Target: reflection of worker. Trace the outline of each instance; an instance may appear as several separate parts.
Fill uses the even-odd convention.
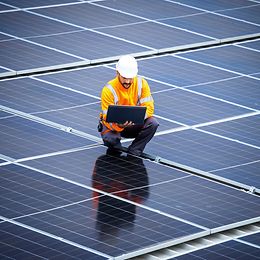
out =
[[[125,199],[137,203],[142,203],[148,196],[149,192],[148,181],[148,177],[146,169],[141,158],[128,155],[129,156],[110,156],[108,153],[99,157],[96,161],[93,173],[92,182],[93,189],[94,188],[107,193],[111,193],[120,198],[112,197],[96,191],[93,193],[95,205],[97,208],[97,228],[104,232],[116,231],[120,228],[125,228],[132,225],[135,219],[136,205],[133,203],[126,202]]]
[[[120,141],[122,137],[131,138],[135,138],[134,140],[127,150],[131,153],[140,156],[146,145],[154,135],[158,126],[157,120],[153,117],[154,109],[154,103],[151,95],[150,88],[146,80],[138,76],[137,77],[138,67],[135,58],[129,55],[125,55],[120,58],[116,66],[117,74],[115,78],[109,82],[103,89],[101,95],[101,106],[102,110],[101,117],[102,124],[100,126],[101,135],[105,145],[113,149],[113,148],[120,149],[121,145]],[[108,108],[109,105],[138,105],[147,107],[144,125],[135,125],[131,122],[128,121],[123,124],[109,123],[105,122]]]

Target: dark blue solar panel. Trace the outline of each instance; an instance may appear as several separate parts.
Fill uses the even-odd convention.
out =
[[[115,65],[110,65],[109,69],[103,66],[91,67],[91,68],[75,70],[57,73],[53,73],[46,75],[36,77],[47,81],[53,83],[66,87],[74,89],[86,93],[100,97],[101,91],[105,84],[116,76]],[[166,89],[172,88],[171,86],[151,80],[147,80],[152,92],[159,92]]]
[[[155,0],[150,0],[148,6],[146,0],[133,0],[130,2],[126,0],[121,0],[119,1],[102,1],[97,3],[100,5],[105,6],[136,15],[150,19],[160,19],[170,17],[175,17],[189,15],[199,12],[195,9],[187,7],[173,3],[165,1]]]
[[[255,233],[257,234],[254,234],[246,236],[245,236],[238,239],[241,240],[258,246],[260,245],[260,233]]]
[[[238,115],[249,112],[251,112],[250,110],[219,101],[208,97],[203,96],[183,90],[176,89],[155,94],[154,97],[156,108],[157,114],[159,115],[181,123],[191,125],[195,124],[208,122],[221,119],[227,117]]]
[[[2,105],[18,110],[28,113],[44,111],[66,108],[83,105],[97,101],[97,99],[84,95],[83,95],[64,89],[39,81],[29,78],[24,78],[22,79],[18,79],[3,81],[1,82],[0,95],[0,101]]]
[[[14,8],[11,7],[3,4],[0,4],[0,11],[2,11],[14,9]],[[3,0],[2,2],[4,2]]]
[[[131,181],[127,188],[134,188],[139,185],[139,177],[140,168],[148,177],[148,183],[145,185],[151,184],[151,185],[166,181],[173,180],[187,175],[184,173],[149,161],[137,160],[131,160],[132,157],[128,158],[123,154],[121,158],[111,155],[106,155],[106,148],[102,146],[101,147],[93,148],[71,153],[48,157],[30,161],[24,162],[24,164],[35,167],[35,168],[44,170],[63,177],[91,187],[93,183],[92,180],[96,165],[102,165],[102,167],[99,166],[101,172],[104,167],[110,167],[110,175],[108,179],[111,179],[111,183],[113,183],[113,178],[121,178],[124,180],[128,181],[128,177]]]
[[[1,259],[76,259],[91,259],[96,260],[107,259],[107,258],[93,253],[83,249],[79,248],[58,240],[33,231],[27,229],[7,222],[0,223],[0,249],[1,247],[0,255]]]
[[[67,25],[51,20],[25,12],[21,11],[16,11],[15,13],[11,12],[1,13],[0,18],[1,28],[2,32],[10,34],[15,36],[24,37],[44,35],[49,34],[53,34],[72,31],[75,30],[75,27]],[[15,16],[15,19],[11,18]]]
[[[98,29],[98,31],[104,32],[110,34],[114,36],[123,38],[129,40],[131,40],[144,45],[148,47],[153,48],[159,49],[164,48],[174,47],[186,44],[202,43],[209,40],[209,38],[200,36],[195,34],[184,31],[174,28],[169,27],[151,22],[145,22],[147,23],[142,23],[111,28]],[[174,35],[174,37],[169,37],[169,35]]]
[[[237,72],[247,74],[259,72],[260,60],[260,52],[258,52],[238,47],[239,46],[225,46],[221,47],[192,52],[184,54],[179,54],[182,56],[191,59],[206,63],[226,69]]]
[[[259,205],[260,201],[259,197],[253,196],[217,183],[212,182],[195,176],[190,176],[185,178],[181,178],[173,181],[150,187],[149,198],[145,203],[147,206],[178,217],[183,219],[211,229],[218,228],[238,222],[259,217],[260,212]]]
[[[244,142],[253,146],[258,146],[260,150],[260,142],[259,138],[260,134],[260,115],[255,115],[257,116],[254,116],[243,118],[236,120],[203,127],[200,129],[205,130],[214,133],[243,142]]]
[[[260,6],[254,5],[255,6],[240,9],[228,10],[223,11],[219,11],[219,13],[233,17],[253,23],[260,25],[260,15],[259,17],[260,10]]]
[[[72,2],[76,2],[79,0],[72,0],[74,1],[68,0],[48,0],[48,2],[45,1],[47,0],[36,0],[38,1],[30,0],[25,0],[21,1],[13,0],[3,0],[2,2],[22,8],[35,7],[45,6],[48,5],[63,4]]]
[[[91,191],[69,183],[37,172],[26,168],[15,165],[8,165],[0,167],[1,173],[0,177],[1,189],[1,215],[7,218],[13,218],[42,211],[48,210],[91,198]]]
[[[0,41],[13,40],[15,39],[13,38],[8,36],[2,33],[0,33]]]
[[[199,84],[196,86],[190,87],[190,89],[199,92],[228,101],[233,102],[239,105],[246,106],[253,109],[260,109],[260,93],[259,82],[258,80],[246,77],[239,77],[235,78],[221,81],[213,82],[206,84]]]
[[[178,132],[154,137],[152,141],[146,149],[146,153],[157,154],[160,150],[160,156],[169,160],[193,167],[198,169],[207,171],[216,170],[224,168],[248,163],[256,161],[260,159],[260,154],[259,149],[248,146],[212,135],[193,130],[186,130],[184,131]]]
[[[100,137],[100,133],[97,131],[97,127],[99,118],[99,115],[101,111],[100,103],[101,102],[97,101],[93,104],[88,105],[76,106],[71,108],[58,110],[54,111],[51,110],[48,112],[37,113],[37,116],[41,117],[41,118],[49,120],[72,128],[80,131],[84,131],[85,133],[90,134],[97,137]]]
[[[244,43],[239,44],[239,45],[244,46],[246,47],[255,49],[260,51],[260,40],[255,40],[257,41],[252,41]]]
[[[2,73],[10,71],[10,70],[5,69],[1,67],[0,68],[0,73]]]
[[[173,259],[182,260],[198,260],[219,259],[227,260],[234,259],[250,259],[254,260],[255,259],[259,259],[260,249],[252,246],[237,242],[237,241],[232,240],[227,242],[219,244],[196,251],[193,252],[182,256],[176,257]]]
[[[80,4],[77,4],[62,6],[48,8],[35,10],[35,12],[46,15],[46,16],[55,18],[69,23],[81,26],[88,28],[94,28],[110,26],[121,26],[121,25],[134,23],[143,21],[142,19],[128,15],[123,13],[117,12],[117,10],[114,11],[97,6],[92,5],[88,3],[81,2]],[[106,21],[104,23],[104,16]]]
[[[55,129],[32,121],[16,117],[11,118],[1,119],[1,130],[0,135],[1,145],[1,153],[7,156],[15,158],[21,158],[36,155],[67,149],[79,147],[86,145],[93,144],[93,141],[88,140],[65,132],[60,130]]]
[[[64,64],[72,62],[81,61],[74,57],[61,53],[39,46],[26,42],[19,40],[14,40],[12,41],[8,41],[0,42],[0,55],[1,65],[14,70],[18,70],[31,69],[39,67],[44,67],[48,66]]]
[[[45,36],[34,38],[33,41],[35,42],[70,53],[71,54],[76,55],[82,58],[91,59],[106,58],[108,57],[121,55],[129,53],[136,53],[149,50],[149,49],[130,43],[115,38],[109,37],[104,35],[89,31],[82,31],[66,34],[62,34],[49,36],[43,37]],[[78,44],[82,42],[84,44]]]
[[[0,119],[8,117],[13,116],[13,115],[3,111],[0,111]],[[1,122],[1,121],[0,120],[0,122]]]
[[[102,192],[106,192],[113,193],[118,196],[144,205],[155,210],[176,216],[208,228],[214,228],[234,223],[235,222],[257,217],[260,213],[258,205],[260,199],[222,185],[189,175],[177,170],[158,164],[140,159],[140,158],[101,154],[99,152],[105,148],[94,148],[84,151],[55,156],[26,162],[24,163],[34,167],[92,187],[99,190],[95,195],[102,195]]]
[[[199,33],[203,34],[207,36],[212,37],[219,39],[230,37],[241,36],[246,34],[255,33],[259,33],[259,27],[255,25],[249,24],[242,21],[235,20],[225,17],[218,16],[214,14],[202,13],[204,14],[200,14],[193,16],[182,17],[175,19],[176,18],[162,20],[162,22],[167,24]],[[226,26],[223,28],[223,24]]]
[[[36,77],[38,78],[69,88],[99,97],[100,97],[101,91],[104,85],[109,81],[116,76],[115,70],[110,69],[103,66],[94,67],[85,69],[76,70],[50,74]]]
[[[196,84],[202,83],[206,83],[212,81],[229,78],[237,75],[214,68],[204,65],[181,59],[177,57],[168,55],[170,56],[165,56],[143,60],[139,61],[139,73],[144,76],[150,78],[161,81],[166,83],[184,87]],[[167,87],[170,88],[170,86]]]
[[[260,179],[259,172],[260,166],[260,162],[259,160],[257,161],[253,161],[249,163],[243,164],[238,164],[233,167],[231,166],[229,167],[211,171],[214,175],[220,176],[225,178],[251,186],[260,189]]]
[[[239,0],[237,1],[230,1],[220,0],[216,1],[206,0],[179,0],[178,2],[186,5],[193,6],[199,8],[201,8],[205,10],[214,11],[226,9],[237,8],[253,5],[255,4],[255,3],[248,1]]]
[[[87,201],[64,208],[54,210],[50,212],[44,212],[35,216],[30,216],[18,219],[21,223],[26,224],[52,234],[69,240],[90,248],[112,256],[120,256],[141,249],[154,246],[164,242],[172,243],[179,238],[201,232],[202,230],[180,221],[172,219],[139,207],[129,203],[106,196],[95,198],[95,201]]]

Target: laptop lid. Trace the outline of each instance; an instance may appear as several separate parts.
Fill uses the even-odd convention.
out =
[[[109,105],[106,120],[106,122],[113,123],[117,123],[122,124],[126,122],[126,121],[130,121],[136,124],[144,124],[144,120],[146,111],[146,107],[138,106],[115,105]]]

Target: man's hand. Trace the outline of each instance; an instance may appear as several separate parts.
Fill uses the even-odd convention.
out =
[[[122,128],[126,128],[126,127],[134,125],[135,124],[131,121],[127,121],[123,124],[118,124],[117,123],[118,127]]]

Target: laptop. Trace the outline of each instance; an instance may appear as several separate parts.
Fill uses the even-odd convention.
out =
[[[146,111],[146,107],[138,106],[117,105],[116,105],[109,105],[106,120],[106,122],[113,123],[117,123],[121,124],[127,122],[125,121],[130,121],[134,123],[135,124],[144,124],[144,120]]]

